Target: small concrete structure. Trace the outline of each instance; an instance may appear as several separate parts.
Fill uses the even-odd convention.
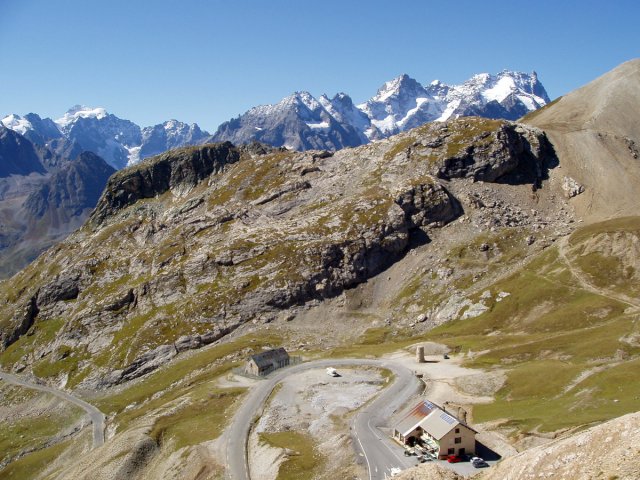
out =
[[[245,368],[245,372],[256,376],[265,376],[277,369],[282,368],[289,365],[290,361],[289,355],[283,347],[265,351],[251,356],[247,362]]]
[[[410,410],[398,423],[394,428],[393,439],[404,445],[412,445],[419,444],[433,456],[437,458],[444,459],[449,455],[475,454],[475,439],[476,431],[435,404],[431,402],[424,400]]]
[[[424,346],[418,346],[416,349],[416,362],[419,363],[425,363],[425,351]]]

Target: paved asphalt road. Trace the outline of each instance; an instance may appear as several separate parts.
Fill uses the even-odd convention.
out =
[[[416,464],[415,457],[404,457],[402,448],[395,444],[376,427],[384,424],[391,414],[401,406],[410,396],[419,391],[421,384],[410,370],[387,361],[363,359],[334,359],[313,361],[292,366],[277,371],[252,389],[234,417],[225,434],[224,444],[229,476],[234,480],[250,480],[247,461],[247,441],[254,419],[258,418],[266,400],[275,386],[286,377],[306,370],[330,367],[358,366],[365,365],[386,368],[392,371],[396,377],[394,383],[388,387],[353,420],[351,428],[358,455],[363,460],[368,471],[370,480],[385,478],[393,467],[407,468]]]
[[[12,384],[27,388],[49,393],[82,408],[88,414],[93,426],[93,447],[95,448],[104,444],[105,418],[104,414],[92,405],[64,391],[43,385],[35,384],[15,375],[3,372],[0,372],[0,378],[6,382]]]

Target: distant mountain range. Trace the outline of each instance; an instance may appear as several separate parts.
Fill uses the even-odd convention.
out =
[[[550,99],[535,72],[529,74],[504,70],[496,75],[479,74],[460,85],[450,86],[436,80],[425,86],[405,74],[385,83],[371,99],[357,106],[347,94],[340,93],[331,98],[324,95],[317,99],[307,92],[296,92],[274,105],[257,106],[238,117],[220,125],[215,134],[211,135],[196,124],[188,124],[175,120],[144,128],[107,112],[104,108],[75,106],[58,119],[43,118],[33,113],[22,116],[11,114],[0,120],[4,126],[19,133],[37,145],[46,146],[51,150],[67,156],[75,156],[81,151],[93,151],[117,170],[143,159],[177,147],[227,140],[237,144],[259,141],[277,147],[283,146],[295,150],[321,149],[336,150],[346,147],[354,147],[401,132],[431,121],[442,121],[468,115],[514,120],[548,103]]]
[[[69,110],[60,118],[55,121],[49,118],[42,119],[38,114],[30,113],[22,117],[12,113],[1,120],[2,125],[22,135],[37,145],[45,146],[54,151],[61,153],[65,151],[75,153],[82,151],[91,151],[98,155],[117,170],[148,157],[162,153],[173,148],[200,143],[211,135],[207,132],[203,131],[195,124],[189,125],[173,119],[157,125],[142,128],[134,123],[109,113],[103,108],[93,108],[77,105]]]
[[[296,92],[274,105],[263,105],[251,109],[239,117],[222,124],[209,141],[230,141],[237,144],[259,141],[274,146],[283,146],[296,150],[319,149],[337,150],[346,147],[352,147],[390,136],[432,121],[443,121],[469,115],[514,120],[547,104],[550,100],[535,72],[529,74],[504,70],[496,75],[484,74],[476,75],[461,85],[449,86],[437,80],[425,86],[405,74],[385,83],[371,99],[357,106],[347,94],[339,93],[331,99],[324,95],[317,99],[307,92]]]

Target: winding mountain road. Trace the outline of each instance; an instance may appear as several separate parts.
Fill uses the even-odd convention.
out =
[[[247,444],[250,431],[254,422],[259,416],[270,393],[285,377],[308,370],[330,367],[359,366],[371,366],[389,369],[396,377],[392,385],[383,390],[377,398],[356,415],[351,424],[352,436],[357,453],[365,459],[370,480],[381,480],[391,473],[391,468],[413,466],[415,461],[403,456],[401,448],[391,442],[387,435],[383,434],[378,427],[384,424],[386,419],[413,395],[420,390],[421,383],[409,369],[384,360],[360,359],[336,359],[313,361],[288,367],[275,373],[252,389],[235,415],[224,435],[224,447],[229,476],[234,480],[250,480],[250,475],[247,458]]]
[[[33,383],[25,379],[9,373],[0,372],[0,379],[10,384],[48,393],[58,397],[83,409],[88,414],[93,426],[93,448],[96,448],[104,444],[105,419],[105,415],[94,406],[62,390],[47,386]]]

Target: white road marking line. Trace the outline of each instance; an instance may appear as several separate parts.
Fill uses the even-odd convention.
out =
[[[366,461],[369,474],[369,480],[372,480],[372,473],[370,463],[362,444],[359,438],[358,440],[358,444],[359,442],[362,451],[364,455]]]
[[[368,427],[376,436],[382,443],[392,454],[394,456],[399,460],[400,464],[404,464],[401,458],[390,448],[382,438],[378,437],[376,433],[373,429],[370,424],[370,418],[367,423]]]

